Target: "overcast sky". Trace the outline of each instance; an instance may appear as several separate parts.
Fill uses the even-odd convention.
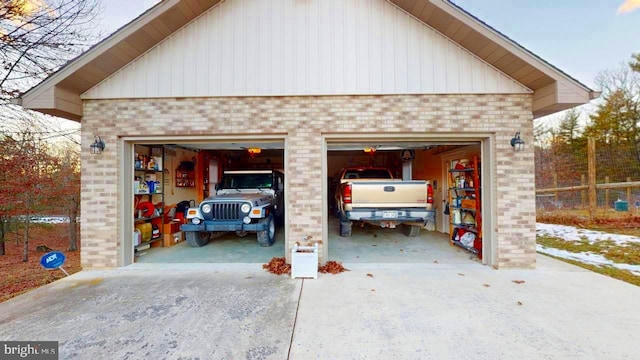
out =
[[[453,0],[455,3],[539,56],[583,83],[595,89],[594,79],[600,71],[617,67],[630,60],[631,53],[640,52],[640,0]],[[104,11],[100,28],[108,33],[114,31],[158,2],[157,0],[103,0]]]

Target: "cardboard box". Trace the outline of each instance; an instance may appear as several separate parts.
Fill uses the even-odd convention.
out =
[[[180,222],[176,221],[171,221],[169,222],[164,224],[163,227],[163,234],[168,234],[175,233],[180,231]]]
[[[462,208],[475,209],[476,207],[476,200],[467,199],[463,199],[461,205]]]
[[[170,247],[175,245],[183,241],[184,241],[184,236],[182,231],[177,231],[179,232],[169,233],[165,233],[163,236],[163,246],[166,247]]]

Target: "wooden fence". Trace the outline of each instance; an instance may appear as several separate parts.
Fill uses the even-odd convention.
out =
[[[536,195],[549,194],[553,194],[557,203],[558,197],[558,193],[565,192],[572,192],[581,191],[581,201],[584,208],[588,208],[590,220],[595,218],[597,207],[597,190],[605,190],[605,203],[609,204],[610,198],[609,190],[614,189],[626,189],[628,210],[634,205],[631,203],[632,195],[632,189],[636,188],[640,188],[640,181],[632,181],[628,177],[626,182],[609,183],[607,176],[604,183],[596,184],[596,154],[595,139],[591,138],[588,141],[588,176],[582,176],[581,185],[564,187],[557,187],[557,176],[554,175],[554,187],[545,189],[536,189]]]

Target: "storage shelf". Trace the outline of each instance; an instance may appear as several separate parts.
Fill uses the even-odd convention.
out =
[[[471,225],[457,224],[451,224],[454,228],[461,229],[462,229],[476,233],[478,233],[478,228],[477,230],[476,226]]]
[[[455,240],[452,240],[452,243],[464,249],[477,255],[478,253],[478,249],[471,247],[466,246],[459,241]]]
[[[472,161],[467,168],[459,169],[453,168],[448,170],[447,182],[448,198],[448,203],[451,210],[449,228],[449,232],[453,238],[450,243],[461,247],[477,255],[482,259],[482,250],[465,246],[460,242],[455,240],[454,234],[461,234],[467,232],[474,233],[480,241],[482,237],[482,214],[481,191],[480,162],[478,156],[474,155]],[[456,223],[452,222],[454,214],[458,221],[463,214],[474,216],[475,224]],[[457,187],[458,183],[465,187]],[[455,160],[449,163],[456,164]],[[454,202],[457,206],[453,206]]]
[[[476,209],[471,208],[461,207],[451,206],[450,204],[450,209],[457,209],[465,211],[476,212]]]
[[[160,173],[164,171],[162,170],[156,170],[140,168],[134,168],[134,171],[143,172],[156,173]]]
[[[159,238],[150,240],[151,241],[143,242],[135,246],[137,249],[137,247],[146,245],[162,240],[162,233],[161,236]]]
[[[133,235],[142,237],[143,229],[145,235],[149,236],[147,231],[151,231],[152,236],[155,227],[156,236],[148,241],[144,241],[133,247],[135,256],[143,255],[150,246],[162,245],[163,238],[164,216],[163,212],[165,203],[164,187],[167,174],[163,167],[164,162],[164,146],[158,145],[135,144],[134,148],[137,158],[131,166],[133,169],[133,204],[135,207],[133,217],[134,232],[138,228],[138,235]],[[145,212],[152,215],[147,217],[136,217],[137,214],[142,215],[146,213],[139,212],[137,207],[142,202],[150,202],[153,206],[153,211]],[[152,181],[156,183],[146,187],[146,181]],[[151,210],[149,203],[144,206],[144,210]],[[151,160],[157,165],[149,167],[148,164]]]
[[[157,216],[141,218],[136,218],[135,217],[134,222],[141,222],[148,221],[154,219],[161,218],[162,216],[163,215],[159,215]]]

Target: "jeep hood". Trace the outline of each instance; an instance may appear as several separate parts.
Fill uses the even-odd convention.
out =
[[[237,194],[229,193],[225,193],[213,196],[206,199],[207,202],[226,201],[246,201],[250,202],[255,205],[257,203],[268,201],[272,198],[271,194],[267,192],[262,193],[235,193]]]

